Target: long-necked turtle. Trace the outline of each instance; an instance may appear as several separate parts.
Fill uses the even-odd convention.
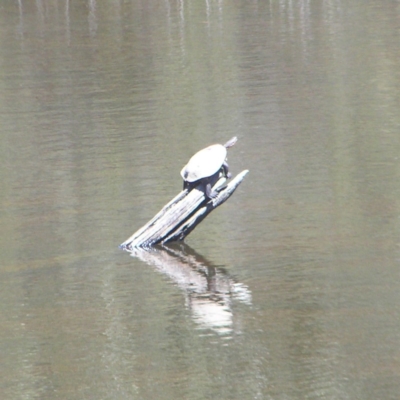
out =
[[[215,198],[218,194],[218,192],[212,190],[212,182],[215,183],[215,178],[221,173],[229,179],[231,176],[228,165],[226,161],[227,149],[233,146],[237,141],[237,137],[234,137],[223,145],[219,144],[215,144],[201,150],[191,157],[191,158],[187,164],[181,171],[181,175],[184,181],[183,185],[183,189],[191,189],[203,182],[205,195],[210,199]]]

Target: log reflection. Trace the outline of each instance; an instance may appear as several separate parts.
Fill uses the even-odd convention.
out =
[[[193,320],[203,329],[210,329],[219,334],[227,335],[234,331],[234,315],[231,305],[236,300],[249,305],[251,304],[251,293],[247,286],[234,280],[221,268],[214,266],[188,246],[183,244],[145,249],[134,249],[130,254],[153,266],[159,271],[168,276],[183,292],[185,296],[185,305],[190,310]]]

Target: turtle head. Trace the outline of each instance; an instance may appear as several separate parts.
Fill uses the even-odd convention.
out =
[[[234,146],[237,141],[238,140],[236,136],[232,138],[229,141],[224,144],[224,147],[228,149],[229,148],[233,146]]]

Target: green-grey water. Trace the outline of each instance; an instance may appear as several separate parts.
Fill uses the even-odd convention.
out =
[[[325,1],[122,0],[6,0],[0,4],[0,308],[0,399],[261,399],[286,400],[325,399],[396,400],[400,392],[400,176],[399,172],[400,136],[400,2]],[[251,170],[232,198],[204,220],[183,244],[153,251],[122,252],[117,247],[182,189],[180,169],[195,152],[212,143],[223,143],[234,135],[240,140],[228,153],[232,173]]]

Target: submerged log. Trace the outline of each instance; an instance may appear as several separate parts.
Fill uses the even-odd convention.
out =
[[[146,224],[120,245],[121,249],[130,250],[141,247],[145,248],[150,247],[156,244],[162,244],[174,241],[181,241],[211,212],[229,198],[240,184],[248,172],[248,170],[244,170],[231,180],[229,184],[224,187],[226,179],[221,177],[214,185],[213,189],[219,192],[217,197],[213,199],[206,198],[203,185],[201,184],[190,191],[185,190],[181,192],[167,204]]]

